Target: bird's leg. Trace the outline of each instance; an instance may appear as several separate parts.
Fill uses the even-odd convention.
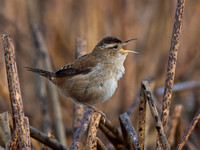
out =
[[[106,116],[102,111],[95,107],[89,104],[85,103],[83,103],[83,104],[92,109],[96,112],[100,113],[102,117],[103,123],[104,124],[105,124],[106,118]]]

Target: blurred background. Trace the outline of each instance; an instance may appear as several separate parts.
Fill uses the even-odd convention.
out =
[[[117,125],[119,126],[118,115],[127,111],[137,95],[142,79],[151,79],[151,87],[154,92],[158,109],[161,110],[162,106],[162,93],[156,92],[158,88],[163,87],[165,82],[166,70],[170,46],[176,4],[175,0],[162,1],[158,0],[108,0],[87,0],[83,1],[79,0],[61,0],[57,1],[53,0],[0,0],[0,33],[11,34],[15,47],[17,64],[25,114],[29,119],[31,125],[42,131],[42,113],[35,80],[37,75],[26,70],[23,66],[34,66],[35,52],[31,27],[34,23],[38,25],[44,38],[51,60],[54,72],[75,59],[75,39],[78,37],[83,37],[87,39],[87,53],[91,52],[96,44],[105,36],[115,36],[124,41],[133,38],[137,38],[138,40],[127,45],[126,49],[135,50],[141,55],[129,54],[125,62],[126,73],[120,81],[118,88],[112,98],[104,103],[96,106],[101,110]],[[186,0],[185,6],[177,65],[176,70],[175,83],[180,83],[188,81],[200,82],[200,18],[200,0],[194,0],[192,1]],[[200,91],[198,87],[182,90],[173,93],[171,109],[173,110],[176,104],[182,104],[182,115],[181,119],[182,123],[181,133],[183,134],[200,106]],[[1,85],[0,106],[0,113],[4,112],[9,110],[7,80],[3,52],[2,40],[0,40],[0,81]],[[71,144],[73,115],[72,102],[59,93],[59,98],[62,109],[63,120],[69,146]],[[200,123],[198,123],[187,144],[185,149],[197,149],[200,145]],[[151,115],[147,115],[149,119],[149,128],[147,137],[156,136],[155,127]],[[131,117],[133,125],[137,130],[138,106]],[[147,144],[149,149],[155,147],[155,138],[148,138]],[[99,133],[100,138],[106,144],[107,140],[106,137]],[[51,124],[54,132],[54,121],[51,117]],[[51,103],[49,102],[50,113],[52,113]]]

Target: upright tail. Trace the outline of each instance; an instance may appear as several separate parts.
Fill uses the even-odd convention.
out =
[[[44,70],[31,67],[24,67],[28,69],[28,71],[34,72],[39,74],[39,75],[43,76],[47,78],[52,82],[55,84],[55,78],[53,77],[57,77],[56,76],[54,72],[51,72]]]

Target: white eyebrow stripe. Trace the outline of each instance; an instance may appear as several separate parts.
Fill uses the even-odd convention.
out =
[[[104,44],[105,49],[106,48],[110,48],[114,47],[117,43],[111,43],[109,44]]]

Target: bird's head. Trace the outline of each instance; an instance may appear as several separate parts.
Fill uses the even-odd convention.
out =
[[[131,39],[123,42],[117,38],[115,37],[106,37],[102,39],[95,47],[92,53],[98,57],[104,59],[112,60],[115,59],[120,58],[126,56],[129,52],[132,53],[139,53],[131,50],[124,50],[123,47],[124,46],[131,41],[135,40],[137,39]]]

